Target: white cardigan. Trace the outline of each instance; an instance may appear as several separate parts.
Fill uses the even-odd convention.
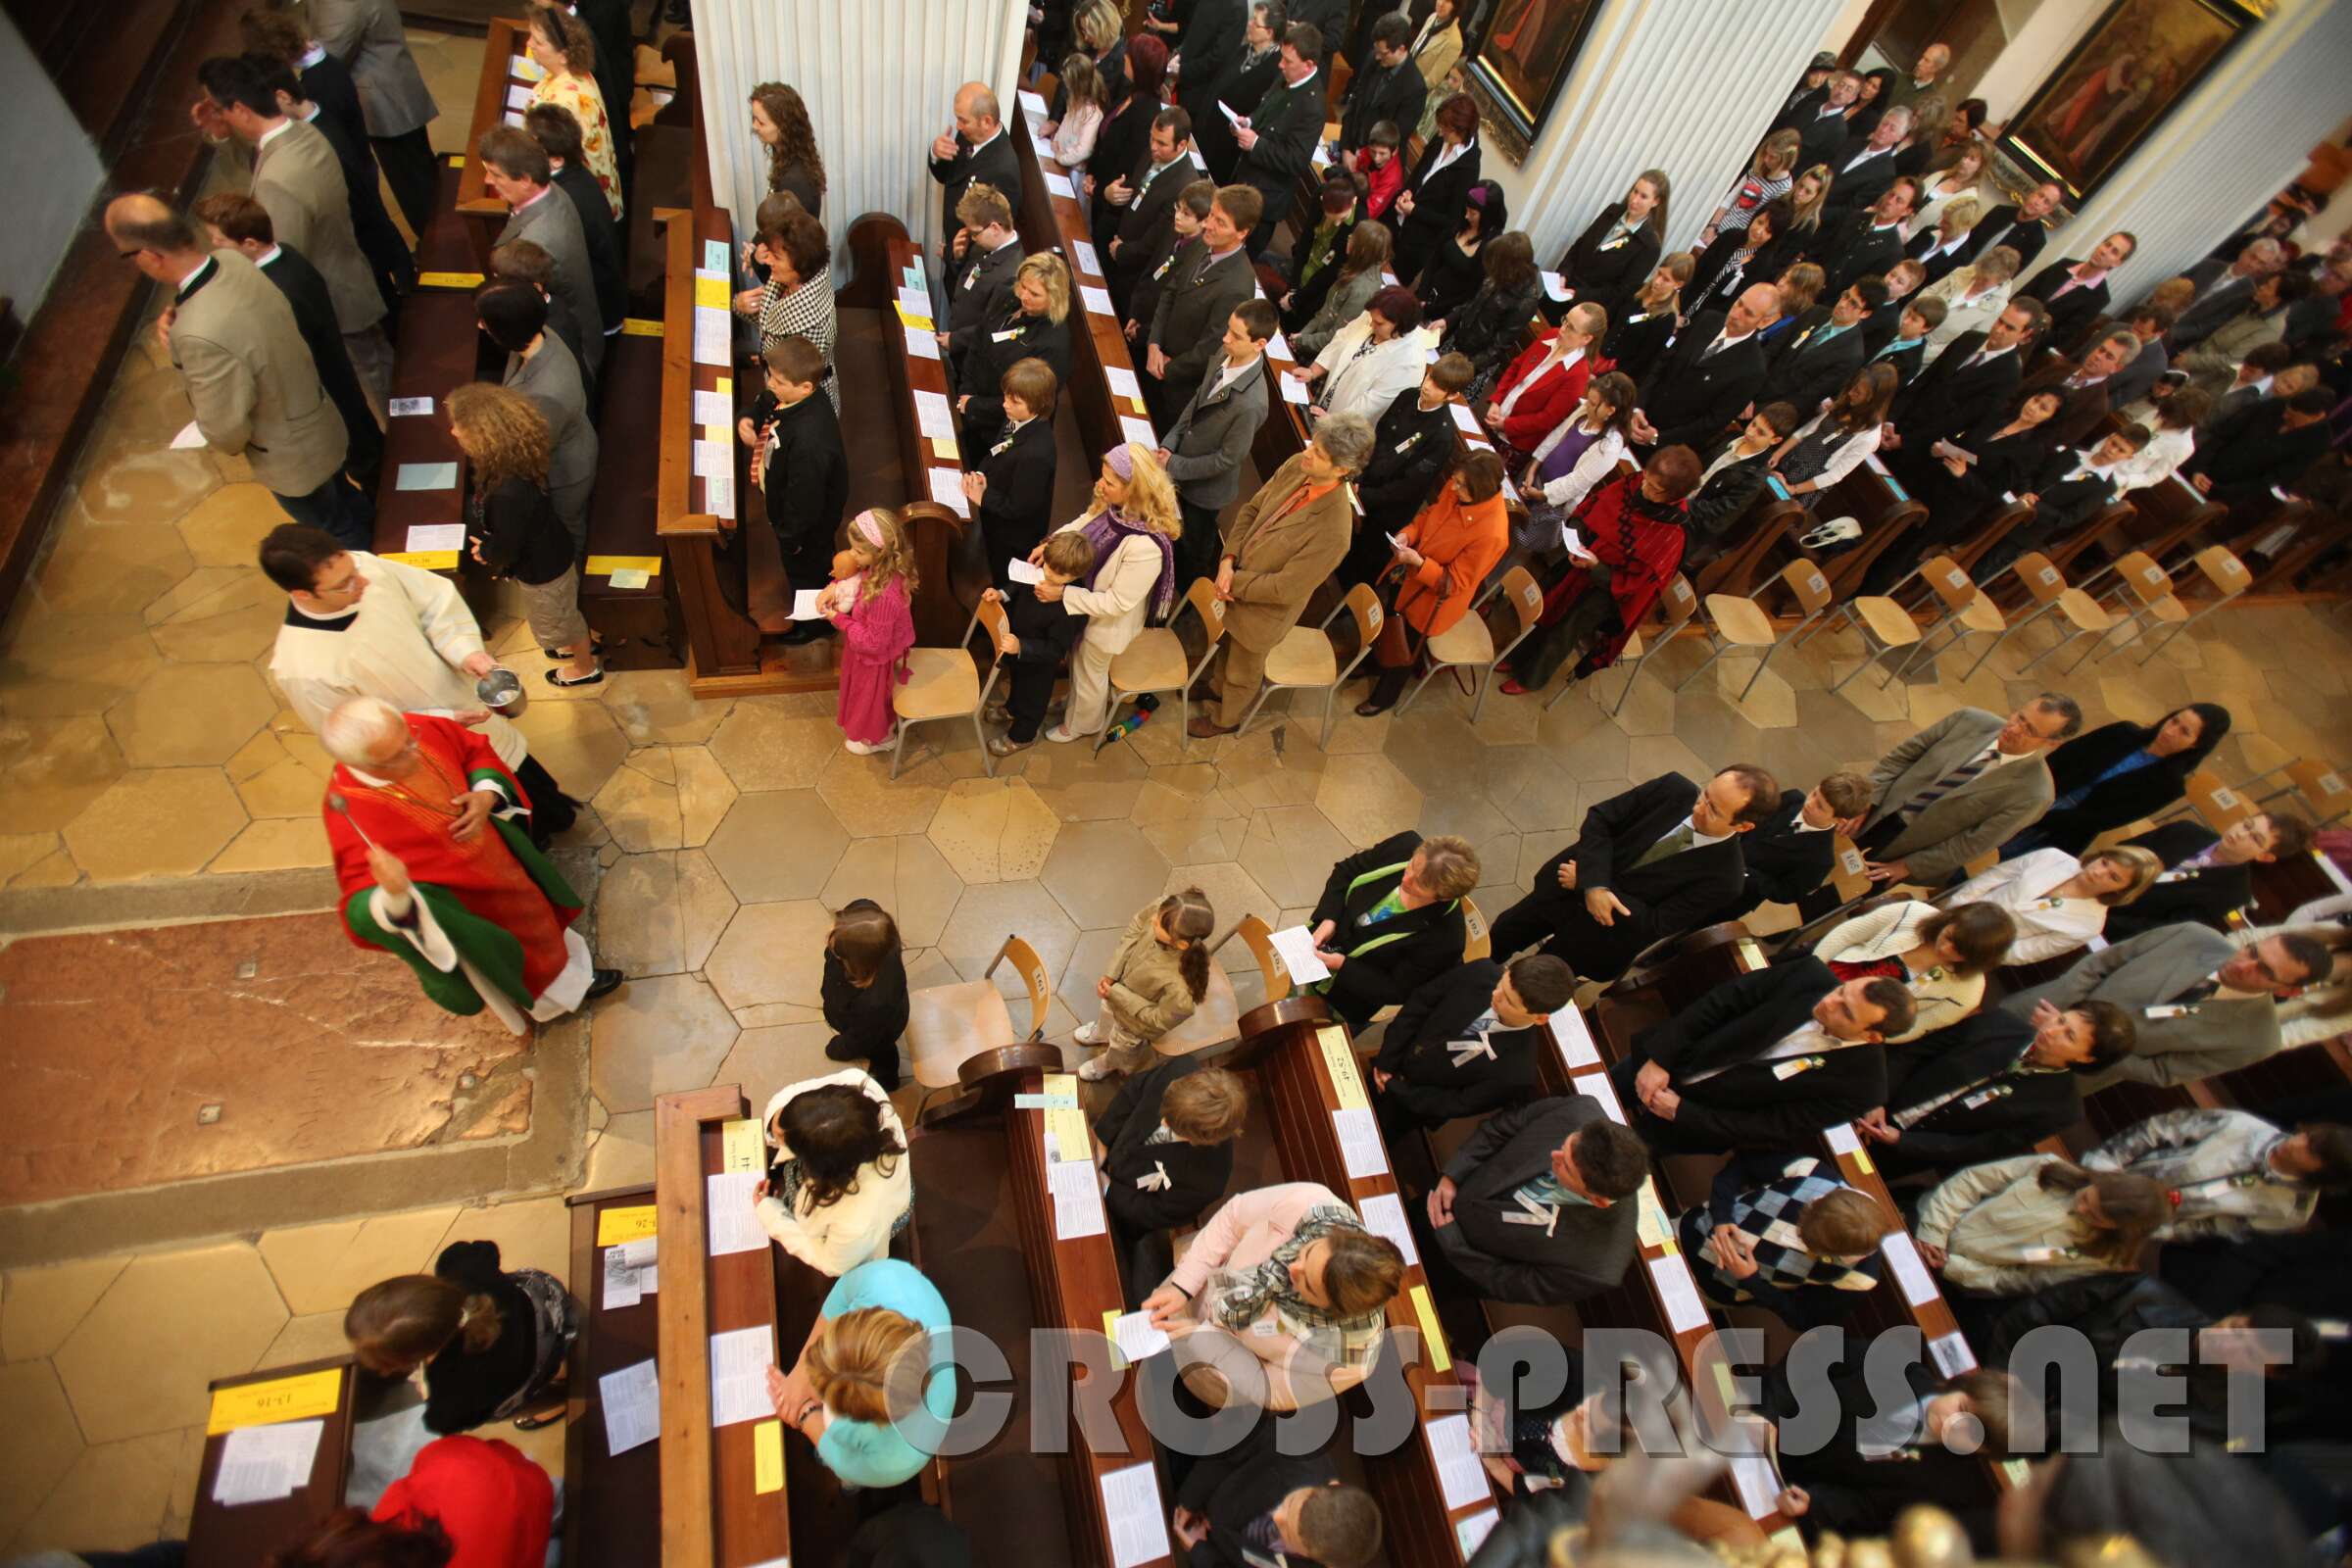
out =
[[[1569,514],[1581,505],[1593,488],[1610,476],[1618,462],[1629,454],[1623,435],[1612,426],[1591,444],[1569,472],[1544,485],[1543,493],[1547,503]],[[1535,462],[1539,464],[1555,443],[1555,439],[1581,416],[1573,414],[1540,445]],[[1531,464],[1531,476],[1536,464]]]
[[[2103,931],[2109,907],[2090,898],[2049,899],[2049,891],[2079,873],[2082,862],[2073,855],[2060,849],[2046,847],[2007,860],[1958,886],[1941,900],[1946,908],[1974,903],[1987,903],[2010,911],[2017,930],[2007,958],[2010,963],[2034,963],[2073,952]]]
[[[1427,354],[1421,331],[1399,333],[1385,344],[1376,345],[1359,360],[1355,356],[1371,336],[1371,312],[1367,309],[1338,330],[1314,363],[1326,372],[1312,399],[1330,415],[1355,412],[1376,422],[1400,393],[1419,385],[1425,370]]]
[[[1089,617],[1083,640],[1114,656],[1128,647],[1143,628],[1161,563],[1158,549],[1149,538],[1130,536],[1122,538],[1097,578],[1097,587],[1088,590],[1074,583],[1065,587],[1061,601],[1066,612]],[[1055,531],[1071,531],[1083,528],[1098,513],[1094,509]]]
[[[1827,932],[1814,947],[1814,956],[1826,962],[1868,962],[1897,957],[1922,944],[1920,926],[1939,912],[1934,905],[1916,901],[1898,901],[1855,915]],[[1981,975],[1964,978],[1949,974],[1938,965],[1907,981],[1915,1002],[1915,1021],[1911,1030],[1886,1037],[1887,1044],[1904,1043],[1953,1023],[1975,1011],[1982,1002],[1985,979]]]
[[[1932,364],[1959,335],[1976,330],[1987,330],[2008,306],[2017,280],[2004,280],[1970,300],[1965,292],[1976,279],[1976,267],[1962,266],[1920,293],[1920,298],[1941,298],[1947,305],[1946,320],[1929,335],[1923,363]]]
[[[2195,451],[2194,429],[2152,427],[2153,432],[2145,447],[2116,465],[2118,495],[2159,484],[2169,478]]]
[[[911,1201],[911,1174],[908,1156],[903,1153],[891,1160],[888,1172],[873,1164],[861,1168],[851,1190],[830,1205],[805,1212],[790,1210],[775,1197],[762,1198],[756,1206],[759,1219],[773,1239],[790,1254],[828,1276],[838,1277],[859,1264],[886,1256],[894,1225]],[[863,1069],[853,1068],[785,1086],[770,1099],[762,1115],[762,1129],[772,1129],[776,1116],[788,1102],[812,1090],[835,1085],[854,1086],[880,1104],[881,1123],[904,1148],[906,1142],[901,1118],[880,1087]],[[793,1152],[767,1132],[768,1144],[789,1157]]]
[[[1875,421],[1862,430],[1849,436],[1835,449],[1823,470],[1811,478],[1817,492],[1828,490],[1857,467],[1880,448],[1885,426]],[[1794,432],[1790,439],[1800,441],[1811,436],[1829,416],[1827,409],[1816,414]]]

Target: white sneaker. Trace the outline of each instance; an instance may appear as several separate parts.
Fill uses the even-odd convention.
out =
[[[1097,1022],[1089,1021],[1078,1026],[1073,1037],[1079,1044],[1091,1047],[1102,1044]]]
[[[1115,1075],[1118,1070],[1112,1066],[1109,1056],[1105,1054],[1088,1060],[1077,1069],[1077,1076],[1087,1081],[1098,1082]]]
[[[875,743],[865,743],[851,739],[845,739],[845,749],[853,755],[872,755],[890,751],[892,743],[888,740]]]
[[[1066,724],[1057,724],[1044,732],[1043,739],[1055,744],[1068,744],[1084,739],[1081,735],[1068,729]]]

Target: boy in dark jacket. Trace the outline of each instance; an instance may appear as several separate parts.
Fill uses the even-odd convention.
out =
[[[1060,603],[1043,601],[1034,589],[1016,588],[1009,596],[992,588],[986,594],[1004,605],[1008,618],[1008,631],[1000,651],[1000,663],[1006,667],[1009,690],[1004,709],[1011,723],[1005,735],[990,740],[990,752],[1004,757],[1034,744],[1061,669],[1086,624],[1085,617],[1068,613]],[[1043,546],[1043,585],[1062,586],[1084,577],[1094,566],[1093,547],[1079,531],[1058,531],[1047,537]]]
[[[848,471],[838,417],[829,399],[817,395],[825,369],[824,354],[808,339],[788,336],[771,344],[764,353],[766,392],[744,421],[756,434],[754,482],[762,488],[768,521],[775,530],[787,579],[794,590],[825,588],[830,580],[834,545],[848,499]],[[796,645],[831,634],[830,622],[818,618],[799,622],[781,640]]]
[[[1092,1124],[1098,1158],[1106,1183],[1104,1200],[1116,1255],[1124,1266],[1131,1303],[1144,1299],[1174,1268],[1171,1228],[1193,1223],[1225,1196],[1233,1172],[1234,1145],[1246,1122],[1248,1090],[1237,1074],[1202,1063],[1198,1056],[1182,1056],[1128,1078],[1108,1108]]]

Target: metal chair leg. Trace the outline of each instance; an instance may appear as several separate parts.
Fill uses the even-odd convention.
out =
[[[1777,642],[1767,648],[1759,659],[1757,667],[1746,686],[1742,688],[1739,701],[1744,702],[1769,663],[1770,660],[1782,645]]]
[[[1474,725],[1479,721],[1485,698],[1494,683],[1494,665],[1490,663],[1481,670],[1469,721]]]
[[[1328,752],[1328,743],[1335,721],[1336,699],[1341,685],[1335,681],[1326,691],[1323,718],[1318,743],[1319,749]]]
[[[1678,692],[1686,689],[1718,659],[1722,657],[1733,646],[1727,642],[1717,642],[1710,631],[1708,636],[1712,648],[1707,658],[1674,688]]]
[[[913,727],[910,722],[902,718],[898,721],[896,741],[893,750],[893,760],[890,777],[894,782],[900,774],[907,733]]]
[[[1243,716],[1234,733],[1237,739],[1248,731],[1250,725],[1272,693],[1276,688],[1269,683],[1261,682],[1260,690]]]
[[[986,776],[993,779],[995,775],[994,765],[995,760],[989,749],[989,739],[982,717],[981,708],[975,707],[970,715],[977,739]]]
[[[1417,698],[1423,690],[1441,671],[1455,666],[1433,663],[1430,668],[1416,681],[1409,688],[1393,710],[1400,716]]]

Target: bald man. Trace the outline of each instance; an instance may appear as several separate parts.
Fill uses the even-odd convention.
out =
[[[974,181],[986,183],[1004,195],[1016,214],[1019,209],[1022,185],[1018,161],[1004,122],[997,95],[984,83],[973,81],[959,87],[954,101],[954,126],[937,136],[931,146],[930,176],[943,185],[942,213],[939,233],[943,263],[953,269],[954,241],[960,227],[955,214],[963,195]]]
[[[1732,423],[1756,396],[1766,376],[1767,358],[1757,333],[1778,315],[1781,300],[1774,285],[1759,283],[1741,291],[1729,311],[1701,313],[1685,327],[1651,379],[1642,405],[1636,413],[1631,424],[1637,443],[1661,450],[1676,445],[1705,446]]]

